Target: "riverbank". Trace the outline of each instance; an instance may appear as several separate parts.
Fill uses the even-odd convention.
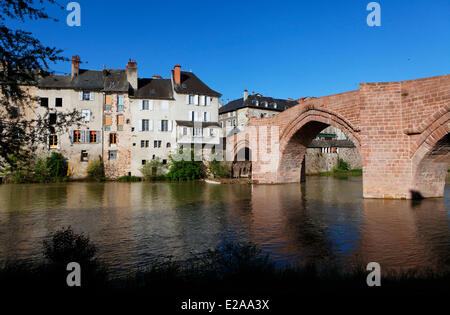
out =
[[[90,252],[95,253],[95,247],[87,241],[83,241],[85,248],[75,245],[75,239],[69,244],[50,245],[51,255],[46,256],[48,260],[40,264],[29,264],[20,261],[10,262],[0,268],[0,288],[5,292],[16,292],[24,288],[43,294],[65,294],[69,289],[64,280],[67,275],[66,266],[69,261],[82,261],[81,265],[82,275],[80,292],[96,292],[102,295],[111,295],[129,293],[155,297],[168,296],[173,297],[203,295],[244,295],[255,294],[274,297],[285,296],[320,296],[327,294],[373,296],[375,290],[367,285],[368,272],[365,265],[356,263],[350,269],[344,270],[333,264],[317,264],[311,262],[293,267],[276,268],[275,263],[269,255],[264,253],[256,246],[250,243],[228,243],[183,261],[159,260],[148,266],[142,267],[140,271],[118,278],[108,270],[108,266],[93,256],[85,255]],[[404,295],[409,294],[445,295],[450,275],[449,269],[435,270],[425,269],[396,270],[381,269],[381,285],[375,295]],[[66,236],[64,242],[71,238]]]
[[[362,169],[346,170],[334,169],[333,171],[327,172],[323,172],[316,174],[308,174],[308,176],[333,176],[337,177],[356,176],[362,176]]]

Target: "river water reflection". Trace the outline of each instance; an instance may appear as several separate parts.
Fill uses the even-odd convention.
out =
[[[375,261],[388,268],[403,268],[448,266],[450,261],[449,231],[450,185],[446,186],[445,197],[417,202],[397,200],[363,200],[361,178],[338,179],[330,177],[308,177],[306,184],[266,185],[213,185],[201,182],[179,183],[70,183],[43,185],[0,185],[0,262],[13,259],[42,260],[42,241],[48,233],[70,225],[77,231],[85,232],[100,249],[100,255],[119,275],[134,270],[162,257],[171,257],[176,260],[189,258],[192,253],[201,253],[228,240],[253,242],[259,245],[275,259],[279,265],[295,264],[309,260],[332,260],[345,266],[356,260],[364,263]]]

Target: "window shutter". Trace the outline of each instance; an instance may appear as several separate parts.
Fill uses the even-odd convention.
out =
[[[173,126],[173,122],[174,121],[170,120],[168,122],[168,131],[172,131]]]
[[[80,135],[80,141],[81,143],[85,143],[85,131],[83,130],[81,130]]]
[[[158,131],[161,131],[162,129],[162,122],[160,119],[158,122]]]
[[[207,112],[207,121],[211,121],[211,113],[209,112]]]
[[[89,98],[90,100],[94,100],[94,92],[90,92],[90,97]]]
[[[195,95],[194,98],[194,104],[197,105],[199,104],[199,95]]]
[[[205,105],[205,100],[204,96],[200,95],[199,98],[199,105]]]
[[[149,100],[149,110],[153,110],[153,101],[151,100]]]
[[[83,100],[83,91],[79,91],[79,100]]]
[[[189,95],[186,95],[186,104],[189,104]]]
[[[73,135],[74,131],[72,130],[70,130],[69,133],[69,139],[71,144],[73,144]]]
[[[187,134],[189,137],[190,133],[190,128],[187,128]]]
[[[207,106],[211,105],[211,98],[208,96],[206,96],[206,104]]]
[[[97,141],[95,142],[100,143],[101,143],[101,131],[96,131],[96,139]]]
[[[192,111],[188,111],[188,121],[192,121]]]
[[[152,131],[153,131],[154,127],[153,129],[154,126],[153,125],[153,120],[149,120],[149,130]]]
[[[141,133],[142,129],[143,121],[141,120],[139,120],[138,131],[140,131]]]
[[[144,110],[144,100],[141,100],[141,110]]]

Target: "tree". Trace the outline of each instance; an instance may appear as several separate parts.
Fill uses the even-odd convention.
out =
[[[62,51],[54,47],[48,47],[42,43],[29,32],[8,27],[7,22],[18,20],[22,22],[29,20],[55,20],[48,16],[44,9],[37,7],[46,4],[55,5],[64,8],[56,4],[56,0],[0,0],[0,167],[18,168],[19,163],[34,157],[34,153],[38,144],[46,143],[50,134],[67,132],[69,127],[74,124],[79,124],[81,120],[81,114],[76,110],[66,113],[57,113],[57,124],[50,124],[49,114],[25,116],[27,112],[32,110],[31,104],[37,101],[32,92],[32,87],[36,85],[40,78],[47,76],[51,74],[49,65],[61,61],[67,61],[65,57],[61,56]]]

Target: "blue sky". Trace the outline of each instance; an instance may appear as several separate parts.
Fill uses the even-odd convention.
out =
[[[82,66],[94,69],[102,69],[104,64],[109,68],[124,68],[129,58],[135,59],[138,64],[139,77],[149,77],[156,73],[166,78],[175,64],[180,62],[183,70],[191,70],[212,88],[223,94],[223,98],[232,100],[241,96],[244,89],[279,98],[327,95],[357,89],[360,82],[392,81],[450,74],[450,0],[393,0],[377,1],[381,6],[381,27],[369,27],[366,23],[368,0],[328,1],[243,1],[228,0],[224,1],[152,1],[103,1],[79,0],[81,7],[81,27],[70,27],[65,23],[68,12],[49,7],[48,12],[61,21],[29,22],[15,26],[31,31],[46,44],[62,48],[67,58],[77,53],[86,64]],[[69,62],[51,66],[58,73],[71,71]],[[70,1],[59,0],[65,7]]]

